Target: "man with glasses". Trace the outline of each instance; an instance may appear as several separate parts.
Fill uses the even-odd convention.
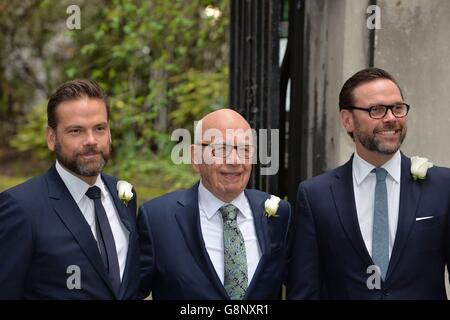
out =
[[[342,124],[355,143],[355,152],[349,161],[342,166],[301,183],[298,190],[295,220],[295,233],[288,280],[288,298],[293,299],[446,299],[444,279],[444,268],[450,253],[449,249],[450,171],[446,168],[433,167],[429,169],[423,180],[415,180],[411,173],[411,159],[402,154],[399,149],[406,135],[409,106],[404,100],[400,87],[389,73],[377,68],[369,68],[357,72],[345,82],[339,96],[340,116]]]
[[[185,299],[198,300],[211,299],[218,300],[231,299],[236,300],[249,299],[253,300],[276,299],[280,297],[281,287],[286,271],[286,251],[287,232],[290,219],[290,207],[287,201],[282,201],[272,206],[265,203],[271,195],[260,191],[246,189],[255,153],[252,133],[248,122],[238,113],[230,109],[221,109],[205,116],[196,127],[196,141],[191,147],[191,154],[193,169],[200,174],[200,181],[189,190],[173,192],[143,204],[139,210],[138,221],[141,249],[141,292],[143,297],[148,296],[151,291],[153,299],[167,299],[176,300]],[[276,215],[264,214],[273,206]]]

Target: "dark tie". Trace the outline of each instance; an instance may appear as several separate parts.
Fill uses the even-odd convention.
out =
[[[384,280],[385,278],[389,263],[389,230],[388,207],[386,181],[387,171],[382,168],[374,169],[376,176],[376,181],[374,203],[374,207],[372,243],[372,261],[380,268],[381,276]]]
[[[120,271],[114,238],[106,213],[101,201],[101,191],[99,187],[93,186],[88,189],[86,193],[87,196],[94,201],[95,209],[97,239],[99,248],[102,259],[114,289],[118,294],[120,286]]]
[[[247,268],[246,251],[243,237],[238,227],[236,219],[239,209],[231,204],[223,205],[219,210],[223,218],[223,230],[224,252],[224,287],[231,300],[240,300],[244,297],[248,284]]]

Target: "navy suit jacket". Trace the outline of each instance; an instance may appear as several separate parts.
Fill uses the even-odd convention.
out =
[[[449,252],[450,170],[446,168],[434,167],[429,169],[425,180],[413,180],[410,172],[411,160],[402,154],[401,163],[400,202],[397,231],[385,281],[381,283],[381,289],[369,289],[366,283],[372,272],[367,273],[367,268],[374,264],[366,248],[359,226],[354,197],[352,174],[352,159],[340,167],[301,183],[298,192],[296,208],[296,229],[292,255],[292,261],[289,267],[288,298],[293,299],[446,299],[444,279],[444,267],[448,260]],[[416,219],[433,216],[429,219]]]
[[[102,179],[109,190],[122,222],[130,233],[127,261],[119,293],[113,291],[100,255],[96,241],[89,226],[53,165],[44,175],[33,178],[22,184],[0,194],[0,299],[130,299],[137,298],[139,283],[139,251],[136,227],[136,197],[125,206],[118,197],[116,187],[117,179],[103,174]],[[79,266],[81,289],[68,289],[67,280],[75,272],[66,269],[72,265]]]
[[[192,299],[204,300],[209,299],[216,300],[229,299],[208,255],[201,232],[198,198],[198,183],[188,190],[173,192],[145,203],[140,207],[138,217],[138,226],[141,249],[141,292],[143,297],[147,297],[151,291],[153,299],[168,299],[175,300]],[[276,299],[280,297],[281,286],[286,274],[287,234],[290,218],[290,205],[285,201],[281,201],[278,212],[279,217],[268,218],[263,214],[265,200],[269,198],[269,194],[256,190],[245,190],[245,194],[250,204],[253,213],[256,232],[262,254],[260,261],[243,299]]]

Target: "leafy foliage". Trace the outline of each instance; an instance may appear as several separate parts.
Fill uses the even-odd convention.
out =
[[[10,145],[20,151],[33,151],[38,158],[51,160],[52,156],[47,147],[44,130],[47,122],[46,111],[46,105],[42,104],[37,106],[28,113],[25,118],[25,125],[22,126],[22,130],[11,141]]]
[[[226,106],[228,73],[228,14],[229,0],[147,0],[123,0],[97,1],[69,1],[81,7],[81,30],[68,30],[64,28],[68,2],[43,1],[37,6],[34,1],[13,1],[15,6],[0,6],[0,17],[4,16],[21,8],[29,13],[20,30],[9,29],[17,38],[24,39],[23,45],[13,44],[19,52],[29,50],[34,53],[30,65],[36,60],[39,67],[32,78],[44,88],[40,93],[46,96],[62,82],[72,78],[90,78],[96,80],[107,92],[110,98],[113,156],[107,170],[130,181],[139,180],[148,187],[157,184],[169,190],[189,186],[196,178],[188,165],[175,166],[170,159],[170,152],[175,142],[169,140],[172,129],[182,127],[192,130],[193,122],[211,110]],[[11,141],[11,146],[21,151],[32,151],[41,158],[51,159],[52,155],[46,150],[43,128],[46,120],[45,105],[39,104],[28,112],[30,103],[36,100],[36,85],[26,86],[25,92],[15,92],[13,96],[5,95],[5,90],[0,91],[0,101],[8,100],[21,101],[20,111],[13,114],[2,105],[0,109],[0,117],[13,117],[20,125],[20,130]],[[0,80],[6,76],[5,65],[8,54],[0,49],[1,59]],[[6,86],[20,88],[18,83],[10,79]],[[207,6],[216,15],[207,14]],[[0,23],[7,26],[12,21],[8,20]],[[44,74],[42,82],[38,76],[40,72]],[[15,75],[20,72],[12,67]]]

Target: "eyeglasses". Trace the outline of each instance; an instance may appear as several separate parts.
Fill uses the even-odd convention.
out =
[[[402,118],[407,115],[410,108],[409,104],[403,103],[400,103],[392,105],[376,105],[364,108],[360,107],[353,106],[349,106],[341,107],[341,109],[352,110],[360,110],[368,112],[370,117],[374,119],[383,119],[386,115],[388,110],[391,110],[392,114],[397,118]]]
[[[242,159],[250,159],[253,155],[254,149],[254,145],[234,145],[219,143],[211,144],[201,143],[200,145],[206,147],[210,147],[212,156],[225,159],[231,155],[233,149],[236,149],[238,157]]]

